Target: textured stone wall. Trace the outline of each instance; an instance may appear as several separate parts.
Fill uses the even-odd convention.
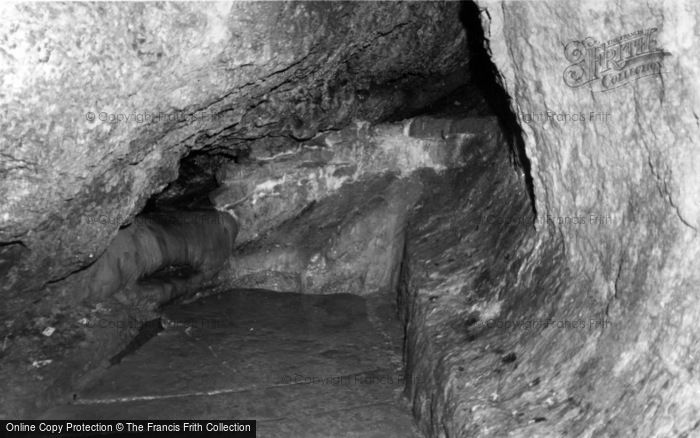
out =
[[[315,138],[300,147],[272,157],[254,157],[249,164],[230,164],[219,171],[221,185],[211,197],[217,208],[228,205],[239,219],[242,230],[238,240],[242,245],[230,260],[230,268],[223,274],[222,283],[230,286],[310,293],[351,293],[364,295],[395,290],[397,276],[403,253],[406,220],[424,188],[416,175],[429,169],[438,172],[484,161],[503,147],[495,118],[453,114],[449,117],[418,116],[399,123],[359,124]]]
[[[418,422],[428,436],[489,437],[631,436],[688,437],[699,434],[699,408],[697,320],[700,316],[700,242],[698,235],[700,220],[698,72],[700,61],[696,40],[700,7],[690,2],[505,2],[479,2],[486,44],[510,100],[509,105],[522,130],[522,142],[530,162],[537,218],[530,217],[525,205],[525,194],[498,161],[489,169],[469,169],[470,183],[450,199],[427,199],[411,218],[401,279],[401,304],[407,323],[408,390]],[[473,4],[466,3],[463,18],[474,27],[469,11],[478,13]],[[492,173],[505,176],[495,181],[488,177]]]
[[[537,226],[540,236],[561,239],[573,281],[555,298],[558,317],[602,318],[610,323],[580,338],[559,331],[531,351],[531,357],[548,357],[549,364],[538,367],[559,374],[549,385],[563,397],[571,397],[579,403],[576,413],[557,421],[575,436],[689,436],[698,432],[699,403],[697,321],[700,317],[700,238],[700,121],[700,46],[696,43],[700,28],[700,6],[694,1],[656,1],[644,2],[478,2],[489,14],[482,14],[485,31],[496,64],[524,132],[525,149],[531,161],[538,217]],[[591,49],[601,56],[596,67]]]

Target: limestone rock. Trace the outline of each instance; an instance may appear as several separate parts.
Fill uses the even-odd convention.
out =
[[[177,177],[178,160],[190,150],[210,149],[234,153],[252,140],[268,136],[307,140],[318,131],[347,125],[356,115],[373,121],[403,109],[420,108],[468,79],[463,73],[465,38],[453,3],[263,2],[228,2],[213,4],[8,4],[1,6],[0,71],[3,92],[0,101],[1,158],[0,163],[0,284],[5,293],[32,290],[86,266],[102,253],[121,225],[128,224],[149,198]],[[90,219],[105,217],[105,224]]]
[[[263,235],[286,221],[294,218],[313,203],[335,194],[345,185],[372,178],[382,174],[391,173],[404,177],[419,169],[431,168],[441,170],[463,166],[468,162],[482,160],[497,145],[497,124],[494,118],[477,118],[463,115],[446,120],[422,116],[395,123],[373,125],[365,122],[337,131],[322,134],[287,151],[271,156],[253,156],[247,164],[230,163],[219,170],[218,181],[221,186],[209,196],[216,208],[230,208],[239,219],[241,226],[239,242],[244,243]],[[451,132],[447,133],[444,123],[451,125]],[[421,132],[415,128],[422,125]]]
[[[322,135],[296,149],[267,158],[259,157],[247,165],[231,165],[220,172],[222,185],[212,197],[217,207],[230,206],[241,222],[241,247],[232,258],[221,282],[243,288],[256,288],[317,294],[328,293],[351,293],[364,295],[394,289],[403,253],[406,221],[423,188],[417,175],[431,170],[440,173],[470,164],[475,165],[489,160],[503,148],[495,119],[452,114],[451,118],[421,116],[398,123],[372,125],[366,123]]]
[[[537,214],[534,250],[519,272],[516,290],[531,288],[533,297],[504,295],[498,306],[491,304],[491,317],[511,324],[545,320],[557,323],[524,330],[521,326],[495,326],[482,323],[484,305],[475,315],[464,310],[462,336],[472,350],[453,350],[460,341],[454,306],[439,303],[455,299],[450,291],[435,292],[435,303],[420,300],[432,291],[420,274],[431,276],[423,267],[408,277],[409,291],[419,298],[408,312],[421,328],[409,328],[413,362],[414,410],[432,436],[693,436],[700,411],[697,329],[694,322],[700,318],[700,239],[700,184],[697,170],[699,166],[700,50],[697,41],[700,8],[694,2],[537,2],[479,2],[488,45],[522,129],[525,149],[530,160]],[[559,273],[542,277],[546,264],[560,253]],[[468,292],[477,274],[477,262],[463,280]],[[513,212],[499,218],[504,227],[517,223]],[[435,392],[425,380],[437,382]],[[438,316],[426,316],[432,306]]]

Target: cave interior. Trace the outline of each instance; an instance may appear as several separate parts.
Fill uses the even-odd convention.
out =
[[[302,33],[311,28],[330,39],[287,67],[260,67],[249,81],[210,97],[207,87],[191,93],[186,119],[130,124],[101,119],[96,122],[130,150],[123,157],[110,150],[104,180],[96,166],[79,226],[67,224],[69,213],[49,215],[36,235],[0,241],[0,272],[8,284],[0,375],[5,383],[0,416],[40,419],[254,419],[260,437],[367,437],[631,436],[663,426],[656,393],[668,385],[655,366],[640,367],[650,374],[632,379],[652,394],[633,396],[629,383],[600,371],[613,368],[636,334],[611,328],[612,321],[642,321],[648,310],[644,296],[623,292],[649,283],[645,267],[661,267],[662,251],[644,259],[604,232],[572,230],[578,224],[553,220],[546,209],[567,183],[544,187],[545,167],[559,165],[570,157],[551,160],[534,145],[550,138],[523,122],[509,85],[497,67],[483,23],[491,19],[487,8],[470,1],[398,5],[338,2],[339,7],[311,2],[236,5],[239,15],[308,13],[301,30],[283,20],[277,39],[307,45]],[[384,32],[382,23],[333,28],[336,23],[357,20],[372,7],[399,23]],[[263,29],[242,26],[252,42],[273,37],[275,22],[264,21]],[[144,38],[133,48],[148,68],[160,60]],[[664,192],[647,185],[650,211],[670,205]],[[620,399],[628,402],[628,420],[614,420],[611,409]],[[690,437],[700,424],[676,419],[678,436]],[[672,227],[640,246],[674,241]],[[423,32],[432,39],[411,54],[410,42]],[[654,217],[650,230],[677,214],[673,208]],[[661,181],[664,167],[649,157],[650,171]],[[515,17],[533,7],[513,5]],[[60,251],[46,236],[60,236]],[[603,212],[595,225],[611,225]],[[644,202],[630,194],[630,205]]]

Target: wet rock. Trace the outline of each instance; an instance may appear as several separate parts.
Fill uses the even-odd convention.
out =
[[[124,355],[120,363],[76,393],[73,403],[58,405],[40,415],[41,418],[101,418],[114,417],[136,419],[216,418],[231,416],[256,419],[259,434],[266,437],[304,436],[318,438],[352,436],[398,438],[418,437],[410,413],[401,396],[403,380],[400,337],[387,337],[385,328],[400,332],[401,328],[391,312],[376,311],[380,324],[371,315],[372,300],[385,301],[387,297],[360,297],[352,295],[314,296],[256,290],[248,291],[233,291],[169,309],[166,314],[171,324],[159,336],[128,355]]]

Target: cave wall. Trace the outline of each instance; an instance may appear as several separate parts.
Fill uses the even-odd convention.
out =
[[[308,139],[317,132],[346,125],[356,117],[374,121],[401,109],[419,108],[449,89],[465,82],[463,49],[466,41],[453,3],[269,2],[193,4],[3,4],[0,49],[3,94],[0,98],[2,157],[0,164],[0,286],[5,293],[19,293],[58,280],[96,260],[121,225],[128,223],[151,196],[177,177],[178,160],[189,150],[206,148],[235,151],[254,138]],[[285,145],[284,140],[268,144],[271,151]]]
[[[251,163],[225,165],[219,173],[221,185],[211,196],[213,203],[219,207],[229,205],[241,224],[242,231],[238,238],[239,244],[219,282],[230,286],[316,294],[345,293],[367,295],[379,292],[393,293],[403,253],[406,224],[409,215],[425,188],[417,174],[430,169],[439,173],[489,160],[496,152],[506,154],[496,119],[462,107],[463,99],[452,95],[451,115],[422,115],[399,122],[374,124],[364,122],[320,136],[290,151],[270,157],[251,157]]]
[[[527,217],[521,183],[510,178],[490,181],[491,168],[474,169],[468,176],[452,175],[456,182],[474,178],[469,187],[455,187],[456,197],[439,202],[437,192],[411,216],[401,280],[401,308],[406,321],[407,388],[419,426],[430,437],[632,436],[687,437],[699,434],[699,406],[697,320],[700,315],[698,215],[699,195],[698,49],[694,43],[700,9],[690,2],[543,2],[479,2],[485,42],[509,98],[509,106],[522,131],[522,142],[530,162],[536,217]],[[462,19],[473,24],[468,13],[475,5],[466,3]],[[508,175],[500,162],[493,162],[497,174]]]
[[[697,320],[700,316],[700,241],[697,234],[700,227],[700,93],[700,48],[696,42],[700,31],[700,5],[691,1],[611,2],[480,2],[482,21],[495,64],[512,99],[512,107],[524,131],[525,148],[531,161],[538,218],[536,226],[542,240],[558,239],[564,244],[566,261],[573,280],[556,299],[557,316],[595,318],[608,321],[605,327],[580,337],[558,331],[537,346],[531,356],[546,357],[559,376],[550,387],[579,401],[578,413],[562,420],[576,436],[686,436],[697,432],[700,409]],[[646,56],[622,61],[614,50],[620,36],[623,42],[642,37],[638,47]],[[595,60],[587,50],[597,46],[603,59],[595,72],[589,63]],[[608,43],[606,52],[600,52],[600,43]],[[582,219],[567,222],[565,217]],[[540,116],[549,110],[553,116]],[[608,58],[618,64],[606,64]]]
[[[484,162],[472,175],[450,171],[448,180],[434,181],[429,170],[420,179],[429,192],[415,215],[402,276],[403,311],[410,315],[408,355],[414,412],[431,435],[596,436],[634,434],[684,437],[699,429],[698,342],[694,323],[700,316],[700,247],[697,236],[700,219],[699,91],[698,7],[690,2],[543,2],[479,2],[488,44],[520,125],[530,162],[536,205],[535,234],[525,222],[530,210],[521,182],[502,157]],[[244,3],[206,4],[12,4],[0,6],[0,49],[2,86],[0,128],[0,286],[6,295],[37,289],[96,260],[123,224],[129,223],[149,198],[177,177],[178,160],[190,150],[219,151],[261,158],[276,156],[320,133],[348,126],[355,118],[377,121],[400,109],[409,113],[468,80],[465,36],[458,17],[459,3]],[[106,351],[75,354],[74,345],[114,347],[110,336],[58,331],[50,340],[37,334],[67,313],[72,323],[108,311],[123,319],[128,312],[104,307],[62,309],[47,301],[27,306],[35,297],[27,295],[3,310],[26,308],[49,317],[16,312],[26,337],[10,347],[38,360],[1,371],[8,388],[0,409],[14,415],[33,411],[60,393]],[[590,36],[600,43],[637,36],[639,30],[661,50],[634,62],[647,67],[620,76],[595,79],[579,62],[576,42]],[[487,326],[488,319],[499,317],[511,321],[533,318],[586,321],[586,330],[547,328],[536,336]],[[33,366],[49,352],[53,358],[72,357],[50,395],[33,400],[58,378]],[[357,220],[360,235],[385,217],[369,214]],[[278,167],[272,177],[308,170]],[[463,187],[471,177],[479,182],[471,192]],[[293,238],[303,242],[315,230],[309,229]],[[391,241],[391,258],[402,242]],[[317,247],[307,257],[313,269]],[[486,221],[488,234],[475,233]],[[222,196],[222,204],[238,200]]]

